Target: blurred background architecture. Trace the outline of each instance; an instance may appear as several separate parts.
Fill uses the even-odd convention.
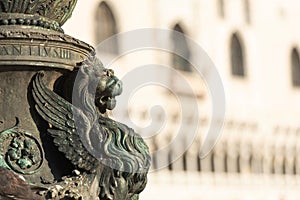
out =
[[[221,137],[212,152],[203,159],[199,157],[202,142],[211,123],[211,97],[204,80],[194,70],[186,60],[170,53],[152,50],[141,50],[129,53],[117,59],[111,66],[120,78],[141,65],[164,65],[175,68],[192,88],[192,93],[186,92],[171,73],[163,76],[169,81],[168,89],[153,85],[145,86],[136,91],[129,102],[115,110],[114,117],[127,123],[132,122],[138,132],[145,136],[152,134],[147,140],[152,153],[170,144],[173,138],[179,135],[189,135],[188,127],[197,124],[197,135],[189,149],[185,152],[181,143],[172,144],[169,152],[154,155],[152,159],[152,171],[149,175],[149,182],[146,189],[141,195],[140,200],[166,199],[179,200],[292,200],[300,199],[300,139],[300,60],[299,56],[300,38],[299,13],[300,1],[296,0],[131,0],[79,0],[72,17],[63,27],[66,33],[89,43],[96,47],[105,39],[115,34],[141,28],[162,28],[182,32],[199,44],[207,53],[214,63],[222,78],[226,95],[226,114]],[[190,108],[186,116],[182,116],[180,105],[197,99],[197,108]],[[182,156],[174,162],[162,169],[159,164],[165,160],[171,160],[177,150],[182,152]],[[182,49],[187,57],[194,56],[186,43],[173,43],[173,47]],[[116,41],[107,51],[108,56],[115,57],[121,45]],[[186,127],[183,134],[179,134],[181,127]],[[156,105],[160,105],[160,109],[151,109]],[[183,97],[178,103],[178,96]],[[198,116],[194,111],[198,108]],[[184,136],[180,141],[185,142]],[[172,42],[172,36],[168,39]],[[124,87],[126,91],[126,81]]]

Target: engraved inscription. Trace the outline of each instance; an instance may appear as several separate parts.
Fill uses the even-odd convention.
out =
[[[21,45],[12,45],[12,51],[13,55],[21,55]]]
[[[42,45],[0,45],[0,56],[30,56],[49,57],[63,59],[72,59],[72,53],[70,50],[58,47],[50,47]]]
[[[10,54],[6,46],[2,46],[0,49],[0,55],[10,55]]]

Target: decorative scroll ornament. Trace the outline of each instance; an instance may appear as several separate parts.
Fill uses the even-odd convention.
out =
[[[28,175],[33,174],[39,170],[42,165],[43,161],[43,153],[42,148],[37,139],[36,139],[29,133],[21,129],[17,126],[19,122],[17,118],[17,122],[15,126],[9,129],[0,132],[0,167],[7,168],[12,170],[18,173]]]

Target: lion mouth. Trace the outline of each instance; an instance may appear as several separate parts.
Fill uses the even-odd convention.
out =
[[[103,88],[99,87],[99,89],[96,93],[96,99],[95,97],[96,103],[95,101],[96,105],[102,114],[106,112],[106,110],[110,110],[114,109],[116,105],[116,101],[115,97],[121,94],[122,92],[122,83],[117,77],[113,76],[111,77],[109,77],[109,80],[105,83],[105,87],[104,91]]]
[[[116,105],[116,101],[115,96],[104,96],[100,98],[100,105],[101,105],[107,109],[110,110],[114,109]]]

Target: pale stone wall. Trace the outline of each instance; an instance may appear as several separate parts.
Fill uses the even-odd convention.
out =
[[[140,28],[165,28],[170,29],[178,22],[184,29],[186,34],[198,43],[209,55],[217,67],[222,78],[225,90],[227,111],[222,136],[212,153],[199,163],[198,157],[201,143],[210,124],[211,112],[211,105],[209,93],[203,81],[198,79],[196,74],[182,72],[196,92],[200,96],[197,100],[200,116],[191,122],[183,120],[183,123],[195,123],[199,124],[198,135],[193,144],[186,153],[186,172],[181,158],[172,165],[173,171],[165,170],[150,173],[148,186],[140,199],[224,199],[241,200],[248,199],[277,200],[300,199],[299,187],[300,159],[298,153],[300,149],[299,131],[300,101],[300,92],[299,87],[293,87],[291,79],[291,48],[300,46],[300,36],[299,15],[300,1],[294,0],[282,0],[270,1],[250,0],[250,21],[246,18],[243,0],[223,0],[225,15],[222,19],[218,12],[218,0],[111,0],[107,2],[112,10],[115,17],[119,32],[129,31]],[[149,88],[135,94],[129,109],[125,106],[119,109],[114,113],[116,118],[130,124],[133,122],[138,132],[145,134],[152,131],[158,131],[158,137],[147,140],[152,151],[169,144],[171,139],[177,134],[180,126],[181,113],[176,99],[169,95],[162,89]],[[95,34],[95,16],[96,8],[101,1],[93,0],[80,0],[73,16],[64,27],[66,33],[97,46]],[[136,67],[145,64],[163,64],[171,66],[170,55],[164,52],[150,51],[142,51],[126,55],[113,64],[116,74],[121,77]],[[246,77],[236,77],[231,74],[230,65],[230,38],[237,31],[243,44],[246,57]],[[161,126],[162,116],[158,113],[150,114],[148,109],[157,104],[162,105],[167,117],[163,128],[155,130],[155,125]],[[162,162],[168,160],[168,154],[159,155],[155,158],[156,162]],[[175,90],[181,90],[177,84],[169,86]],[[142,128],[152,123],[152,129]],[[160,78],[171,78],[169,74]]]

